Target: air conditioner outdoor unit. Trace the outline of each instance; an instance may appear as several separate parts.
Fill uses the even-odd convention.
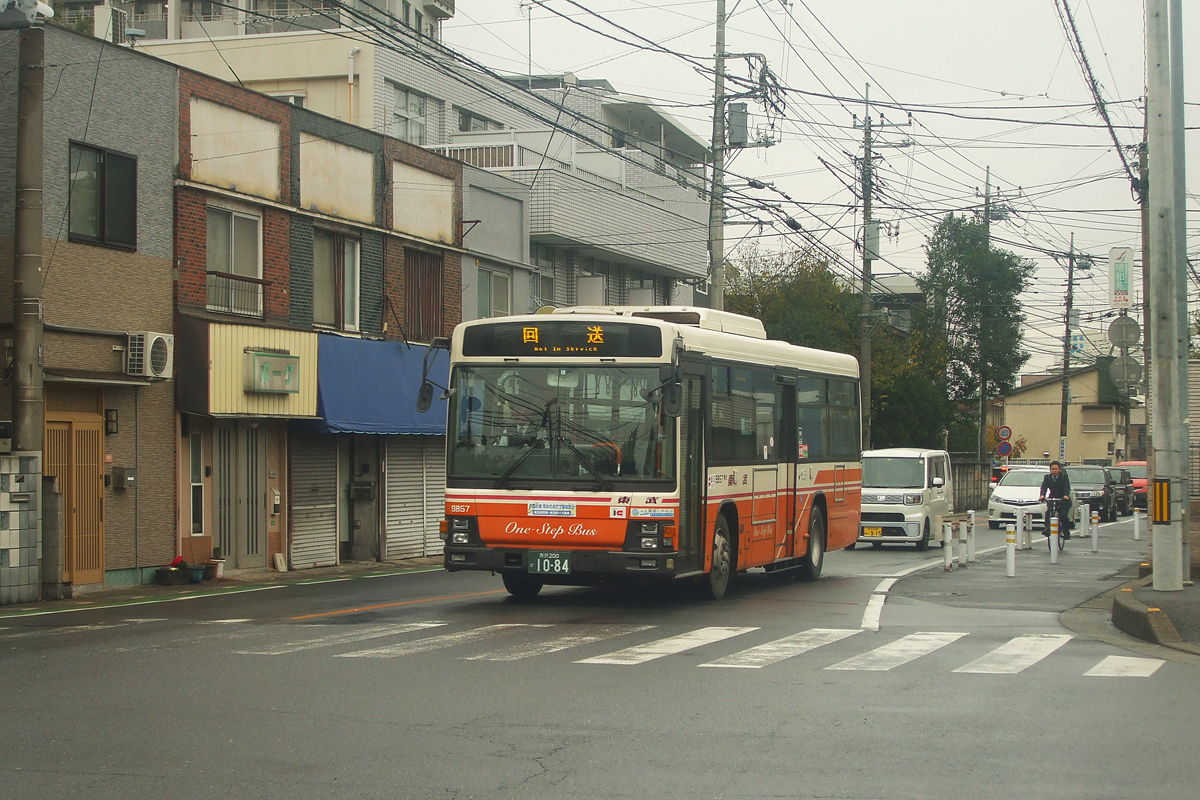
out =
[[[126,373],[133,376],[167,379],[172,378],[174,355],[174,337],[169,334],[149,332],[129,333],[127,350]]]

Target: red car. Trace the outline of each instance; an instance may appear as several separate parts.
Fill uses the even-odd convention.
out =
[[[1147,494],[1148,472],[1146,461],[1122,461],[1115,466],[1127,468],[1133,480],[1134,486],[1134,507],[1147,509]]]

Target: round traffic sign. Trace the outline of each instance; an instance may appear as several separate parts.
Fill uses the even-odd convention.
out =
[[[998,443],[996,450],[999,456],[1009,456],[1012,452],[1013,447],[1011,442],[1006,440]]]
[[[1125,348],[1132,347],[1138,344],[1141,336],[1140,327],[1136,320],[1128,316],[1117,316],[1110,325],[1108,331],[1109,339],[1115,346]]]
[[[1110,376],[1115,383],[1123,387],[1135,384],[1142,378],[1142,366],[1135,358],[1128,356],[1120,356],[1114,360],[1110,367]]]
[[[1012,434],[1011,426],[1003,425],[997,428],[997,438],[1000,440],[1005,441],[1011,438]]]

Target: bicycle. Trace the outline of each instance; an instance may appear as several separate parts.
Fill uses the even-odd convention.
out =
[[[1043,534],[1047,539],[1048,549],[1054,548],[1054,542],[1051,536],[1051,518],[1057,518],[1059,525],[1058,548],[1060,552],[1065,547],[1065,543],[1070,537],[1069,520],[1062,506],[1070,501],[1063,498],[1046,498],[1047,507],[1043,523]]]

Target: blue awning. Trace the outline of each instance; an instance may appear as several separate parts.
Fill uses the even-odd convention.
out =
[[[435,389],[434,402],[428,411],[421,413],[416,408],[417,392],[421,382],[423,360],[429,348],[423,345],[407,345],[403,342],[366,340],[322,334],[319,338],[318,363],[318,414],[322,419],[314,425],[318,431],[330,433],[400,434],[446,434],[447,402],[439,399],[442,391]],[[430,355],[429,380],[443,387],[448,385],[448,352],[439,350]]]

